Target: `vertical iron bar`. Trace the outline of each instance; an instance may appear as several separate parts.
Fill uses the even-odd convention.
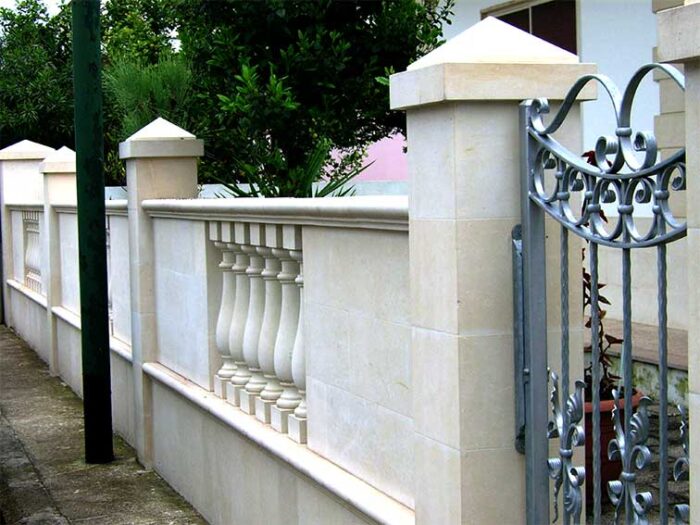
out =
[[[75,123],[80,281],[82,361],[85,435],[85,455],[87,463],[105,463],[113,460],[110,364],[107,287],[105,209],[103,159],[103,134],[101,84],[100,0],[73,0],[72,6],[73,54],[75,105]]]
[[[568,249],[568,230],[562,226],[560,232],[560,278],[561,322],[561,361],[562,383],[562,396],[561,400],[562,406],[563,427],[566,433],[569,426],[568,412],[566,409],[566,404],[569,398],[570,369],[569,358],[569,275],[568,268],[569,264]],[[569,478],[566,472],[563,472],[563,495],[568,494],[569,488]],[[564,507],[564,525],[569,525],[571,518],[565,504]],[[560,436],[561,443],[563,443],[567,436]]]
[[[667,350],[667,271],[666,244],[661,244],[657,247],[658,315],[659,371],[659,380],[660,384],[659,401],[659,486],[660,511],[660,524],[664,525],[668,523],[668,413],[667,398],[668,359]]]
[[[633,389],[632,364],[632,331],[631,326],[632,322],[631,303],[631,252],[629,248],[623,248],[622,253],[623,309],[623,347],[621,364],[623,368],[624,404],[624,422],[625,444],[631,443],[631,426]],[[635,514],[629,497],[625,497],[625,522],[629,525],[633,524]],[[632,452],[630,446],[625,446],[623,465],[629,465],[629,457]]]
[[[599,525],[601,521],[601,498],[602,494],[601,481],[601,427],[600,404],[600,387],[601,375],[600,362],[599,303],[598,280],[598,244],[594,242],[589,242],[589,249],[591,284],[591,332],[592,352],[591,356],[592,370],[593,432],[591,437],[592,443],[593,465],[593,485],[594,513],[593,524]]]
[[[516,450],[521,454],[525,454],[525,430],[526,426],[525,401],[526,378],[524,374],[525,365],[523,342],[523,305],[524,295],[522,278],[522,240],[521,225],[517,224],[512,231],[513,294],[514,336],[514,367],[515,409],[515,420],[514,445]]]
[[[523,286],[525,291],[524,310],[524,347],[528,372],[526,411],[526,493],[527,525],[541,525],[549,522],[548,440],[547,349],[545,233],[544,211],[532,203],[529,197],[530,189],[530,167],[533,159],[530,154],[534,146],[528,132],[530,101],[520,105],[521,159],[521,200],[523,255]]]

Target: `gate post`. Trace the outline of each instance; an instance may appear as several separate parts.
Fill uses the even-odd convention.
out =
[[[658,44],[657,51],[659,62],[683,62],[685,71],[685,94],[686,178],[688,279],[688,408],[690,423],[690,501],[691,523],[700,525],[700,457],[700,432],[693,432],[700,421],[700,232],[700,208],[697,204],[700,198],[700,3],[696,0],[686,0],[685,5],[657,13],[658,32]]]
[[[120,158],[126,161],[128,204],[131,302],[132,350],[133,360],[136,446],[139,462],[150,468],[152,460],[152,396],[150,379],[142,370],[143,363],[157,360],[157,352],[155,304],[155,283],[153,226],[152,219],[143,209],[142,202],[147,199],[182,198],[193,198],[197,196],[197,160],[203,153],[203,142],[191,134],[162,118],[158,118],[121,143],[119,149]]]
[[[525,460],[514,448],[513,305],[511,258],[511,230],[520,220],[520,150],[519,105],[522,100],[541,96],[560,101],[577,78],[593,71],[595,66],[579,64],[576,56],[490,17],[469,29],[391,78],[391,109],[407,110],[410,193],[410,256],[412,319],[413,412],[415,435],[415,459],[414,470],[416,521],[420,524],[495,523],[525,523]],[[562,138],[567,143],[580,143],[580,126],[572,125]],[[567,120],[578,124],[578,109]]]

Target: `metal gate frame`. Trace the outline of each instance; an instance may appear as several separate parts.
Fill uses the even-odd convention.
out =
[[[547,99],[525,100],[520,106],[522,223],[513,231],[515,342],[515,448],[526,455],[526,496],[528,525],[540,525],[550,522],[550,478],[554,480],[555,521],[560,513],[555,500],[561,490],[563,497],[562,517],[565,524],[581,522],[585,468],[573,464],[573,449],[584,444],[584,383],[576,380],[570,393],[568,275],[569,234],[588,240],[591,281],[591,321],[592,363],[598,363],[600,349],[598,342],[598,245],[620,249],[622,259],[623,311],[622,385],[626,392],[632,387],[631,249],[657,247],[657,259],[660,389],[660,443],[659,510],[662,524],[668,523],[668,461],[666,245],[686,235],[686,224],[674,218],[669,201],[671,192],[685,190],[685,148],[657,163],[658,149],[653,132],[632,132],[631,109],[640,82],[655,69],[665,73],[684,91],[684,77],[672,66],[648,63],[634,74],[622,96],[613,82],[604,75],[584,75],[571,88],[558,112],[547,125],[542,118],[550,111]],[[647,514],[654,503],[650,492],[637,493],[635,473],[647,466],[652,456],[646,444],[648,425],[646,408],[651,400],[643,398],[635,414],[632,407],[632,395],[624,396],[624,428],[617,408],[613,412],[617,437],[607,444],[609,457],[623,462],[620,480],[608,484],[607,491],[616,509],[616,523],[624,517],[625,524],[648,523]],[[614,136],[599,137],[591,164],[562,145],[552,136],[562,125],[583,88],[594,81],[612,101],[617,125]],[[561,378],[547,369],[547,329],[545,227],[546,214],[560,224],[561,352],[562,363]],[[593,417],[594,523],[601,523],[600,441],[600,367],[593,366]],[[635,225],[635,210],[642,204],[652,205],[653,224],[650,230],[640,234]],[[602,217],[603,206],[617,204],[618,220],[614,228],[607,228]],[[675,506],[676,523],[688,522],[688,505]],[[570,199],[575,192],[583,196],[580,214],[571,208]],[[548,440],[559,438],[559,456],[549,456]],[[687,473],[687,457],[677,460],[674,475]],[[553,170],[555,179],[554,189],[548,192],[544,177]],[[687,422],[683,422],[683,437],[687,440]],[[554,387],[548,396],[549,379]],[[552,418],[547,416],[551,400]]]

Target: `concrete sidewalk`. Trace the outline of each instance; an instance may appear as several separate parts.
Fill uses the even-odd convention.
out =
[[[44,524],[88,523],[93,524],[202,524],[206,523],[189,504],[152,471],[146,471],[136,462],[134,452],[122,439],[114,437],[116,461],[107,465],[86,465],[83,459],[83,425],[81,400],[58,378],[50,377],[46,366],[25,343],[4,326],[0,325],[0,525],[19,523]]]

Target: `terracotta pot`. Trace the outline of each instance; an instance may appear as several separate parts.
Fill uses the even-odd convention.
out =
[[[600,452],[601,460],[601,488],[602,504],[608,503],[607,486],[608,482],[619,478],[623,464],[619,461],[612,461],[608,459],[608,443],[616,437],[612,415],[612,410],[614,406],[614,400],[605,400],[600,402],[601,425],[601,448]],[[585,429],[586,479],[585,483],[587,507],[593,507],[593,443],[592,439],[593,429],[593,402],[585,402]],[[632,405],[635,410],[644,394],[635,391],[632,401]],[[624,426],[624,398],[619,400],[620,416]]]

